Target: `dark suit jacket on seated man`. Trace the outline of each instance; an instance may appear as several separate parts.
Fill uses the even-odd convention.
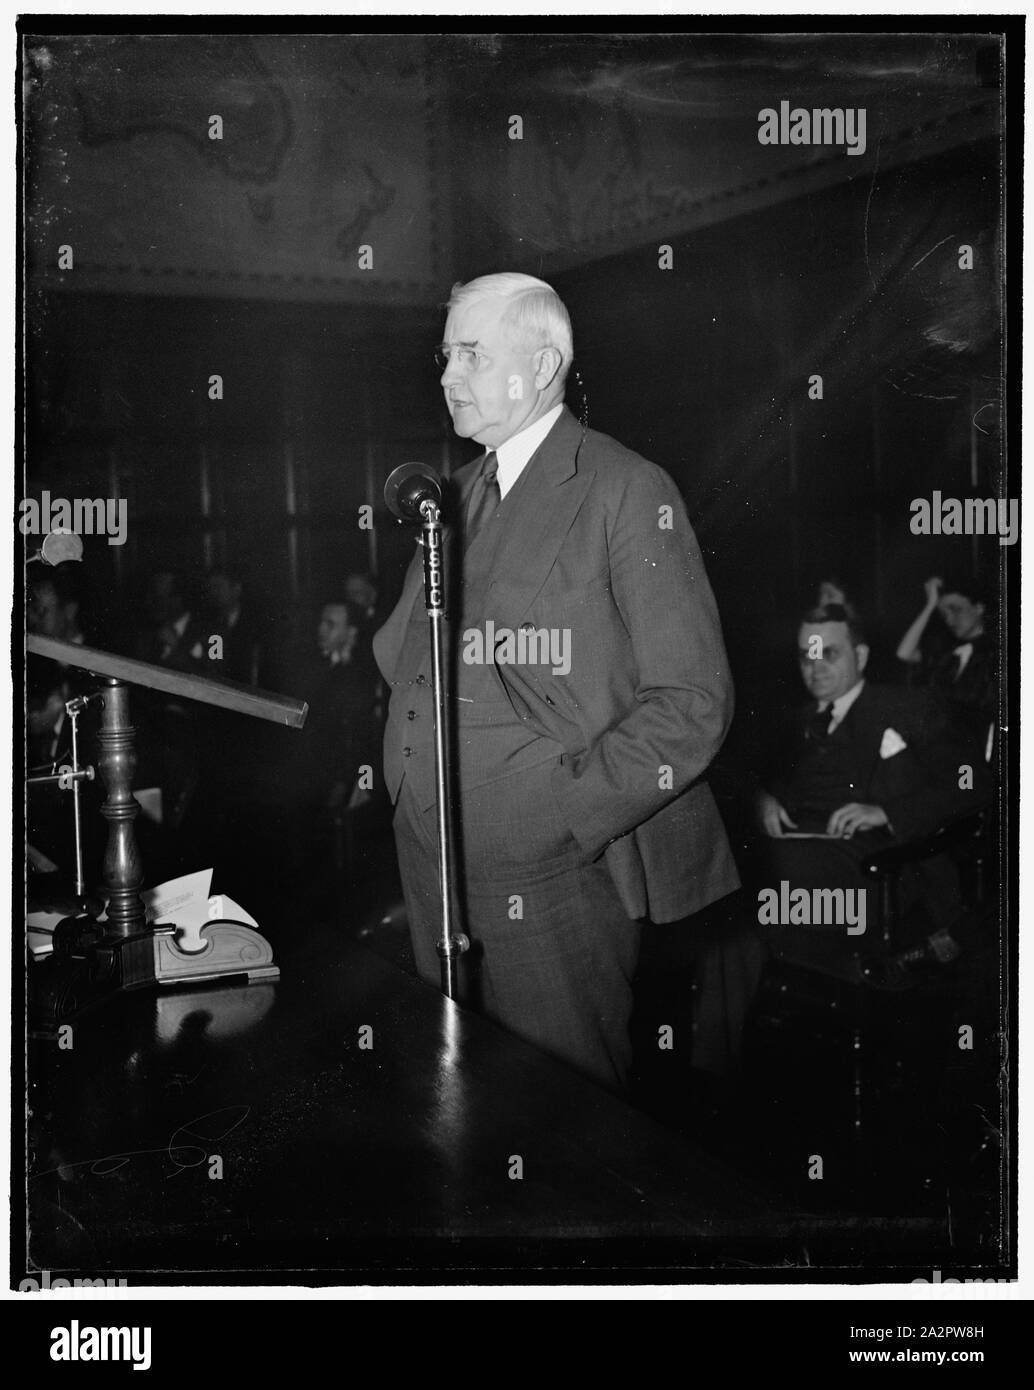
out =
[[[922,691],[868,684],[863,677],[869,653],[854,617],[838,605],[809,611],[798,629],[798,657],[803,680],[812,698],[798,715],[779,768],[757,795],[757,811],[761,836],[757,889],[835,889],[864,891],[864,917],[844,939],[846,949],[878,938],[878,896],[860,864],[874,851],[927,836],[948,820],[986,805],[989,794],[987,767],[969,763],[972,779],[964,773],[967,755],[939,704]],[[770,949],[779,953],[781,932],[791,921],[749,928],[718,943],[701,962],[698,981],[694,1064],[705,1069],[725,1071],[737,1053],[743,1024]],[[950,861],[940,856],[915,867],[909,887],[912,903],[921,902],[934,926],[949,926],[958,909],[958,881]],[[844,922],[815,922],[814,917],[802,924],[845,932]]]
[[[782,764],[758,796],[758,818],[767,839],[768,856],[775,867],[816,863],[810,877],[831,865],[855,863],[882,845],[907,842],[931,833],[948,818],[978,808],[986,779],[976,768],[974,789],[960,789],[961,752],[942,711],[921,692],[870,684],[863,679],[869,653],[855,620],[836,606],[812,610],[802,621],[798,636],[798,656],[803,680],[813,699],[800,712]],[[817,834],[830,839],[794,840],[794,834]]]
[[[454,289],[442,347],[442,385],[455,430],[489,450],[455,475],[460,535],[453,549],[463,577],[450,606],[462,896],[472,949],[461,961],[469,997],[499,1022],[608,1086],[623,1085],[631,1056],[627,1027],[642,919],[671,922],[736,889],[738,880],[723,827],[703,774],[720,746],[731,718],[732,689],[714,598],[677,488],[665,472],[603,435],[583,429],[562,402],[572,354],[570,322],[552,288],[523,275],[489,276]],[[438,894],[429,645],[420,560],[415,556],[398,605],[374,641],[378,664],[391,689],[385,767],[413,945],[420,974],[437,985]]]

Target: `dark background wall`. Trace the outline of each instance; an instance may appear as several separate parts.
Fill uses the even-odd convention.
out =
[[[659,273],[653,246],[556,277],[576,323],[576,352],[588,390],[593,424],[670,469],[687,498],[722,606],[730,648],[745,672],[779,626],[780,615],[793,615],[820,574],[841,574],[887,632],[902,632],[922,602],[922,579],[938,570],[971,571],[978,555],[971,537],[916,538],[909,530],[910,502],[939,488],[945,496],[994,495],[1001,489],[996,305],[1000,267],[992,237],[998,194],[992,150],[979,146],[899,169],[881,181],[877,205],[857,181],[688,234],[672,243],[675,269]],[[973,244],[976,269],[958,270],[958,245]],[[809,377],[823,377],[823,400],[809,399]],[[935,246],[917,271],[912,264]]]
[[[88,566],[105,634],[117,641],[145,571],[169,566],[199,576],[209,567],[227,566],[239,574],[275,629],[311,623],[313,607],[336,595],[348,572],[375,570],[392,577],[411,543],[380,502],[383,479],[396,463],[411,458],[447,463],[446,426],[432,353],[439,317],[422,310],[376,310],[259,301],[41,294],[35,303],[31,383],[38,403],[31,419],[29,493],[48,487],[53,497],[125,497],[130,519],[125,547],[109,546],[105,538],[86,538]],[[371,497],[378,506],[373,532],[359,529],[359,509]],[[209,399],[209,376],[223,377],[223,399]]]

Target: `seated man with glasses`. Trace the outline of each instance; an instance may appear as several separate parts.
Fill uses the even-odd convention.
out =
[[[454,288],[438,358],[445,401],[458,436],[480,443],[484,452],[456,473],[454,568],[461,570],[450,609],[463,923],[473,947],[460,961],[465,995],[501,1024],[612,1089],[623,1086],[630,1062],[628,1025],[642,922],[681,919],[734,890],[738,881],[725,833],[704,775],[722,742],[731,716],[732,690],[715,602],[678,488],[664,471],[578,421],[563,402],[573,351],[569,315],[551,286],[525,275],[499,273]],[[428,983],[438,983],[439,894],[436,850],[430,654],[420,561],[414,558],[399,604],[375,639],[375,655],[391,692],[384,764],[417,968]]]
[[[878,890],[861,863],[874,852],[929,835],[950,819],[981,809],[990,798],[990,774],[983,762],[973,762],[937,703],[924,692],[870,683],[864,678],[869,652],[855,611],[833,604],[806,612],[798,629],[798,663],[810,699],[796,714],[755,799],[761,837],[748,898],[752,919],[714,944],[702,957],[697,976],[694,1066],[706,1071],[729,1072],[738,1058],[743,1026],[770,952],[780,956],[787,942],[800,945],[799,932],[815,928],[840,933],[846,950],[869,951],[880,939]],[[903,874],[903,907],[922,907],[930,925],[946,931],[959,915],[959,885],[956,870],[946,855],[937,855]]]

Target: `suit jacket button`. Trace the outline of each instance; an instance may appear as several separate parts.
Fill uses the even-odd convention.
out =
[[[408,746],[403,748],[402,752],[403,756],[407,757],[411,755],[412,749]]]
[[[413,710],[409,710],[406,717],[410,720],[414,720],[416,716],[416,712]]]

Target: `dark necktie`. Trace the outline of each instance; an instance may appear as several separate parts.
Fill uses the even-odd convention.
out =
[[[834,707],[831,703],[823,710],[816,708],[809,717],[807,727],[807,737],[820,745],[824,745],[828,741],[830,734],[830,726],[834,717]]]
[[[468,503],[465,530],[465,539],[468,546],[487,522],[495,513],[501,501],[501,494],[497,478],[498,465],[496,453],[491,450],[484,459],[480,473],[471,491]]]

